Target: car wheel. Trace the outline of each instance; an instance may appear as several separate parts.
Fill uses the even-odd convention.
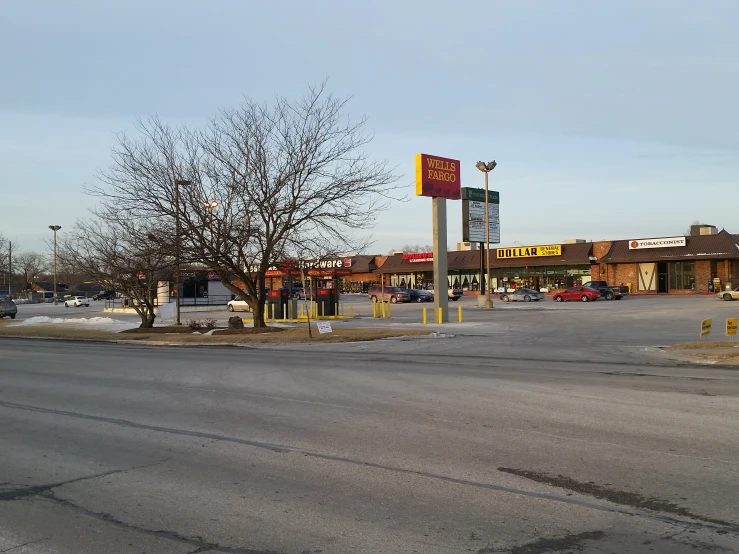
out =
[[[372,297],[371,295],[371,300],[373,303],[377,303],[378,301],[377,297],[373,295]]]
[[[233,305],[228,305],[228,311],[230,312],[234,312],[234,308]]]
[[[563,302],[563,297],[561,296],[555,296],[554,299],[557,302]]]
[[[68,308],[69,307],[68,303],[65,302],[65,308]]]
[[[588,302],[589,300],[589,299],[587,295],[583,295],[581,298],[581,301],[584,302]]]
[[[454,301],[458,301],[460,297],[453,297],[452,300]]]
[[[604,297],[605,297],[606,300],[610,300],[609,301],[614,299],[614,294],[611,292],[607,292]]]
[[[509,296],[505,295],[500,298],[505,302],[510,302],[510,300]]]
[[[732,295],[728,293],[727,293],[723,295],[723,299],[726,301],[728,301],[733,300]]]
[[[13,319],[15,319],[16,315],[17,314],[10,314],[10,318]]]
[[[524,301],[526,302],[530,302],[531,301],[531,297],[529,295],[525,295],[524,297]]]
[[[417,302],[419,303],[423,302],[423,298],[421,297],[417,297]]]
[[[394,304],[397,303],[397,297],[395,296],[391,296],[390,298],[390,302]]]

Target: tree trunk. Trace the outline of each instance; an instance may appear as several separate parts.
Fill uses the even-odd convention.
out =
[[[140,312],[141,321],[140,328],[152,328],[154,325],[155,317],[156,317],[152,308],[145,308]]]
[[[262,328],[266,327],[264,311],[265,311],[265,303],[261,300],[257,301],[253,307],[253,314],[254,328]]]

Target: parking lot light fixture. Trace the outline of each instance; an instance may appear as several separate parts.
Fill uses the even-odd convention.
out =
[[[485,308],[493,308],[491,285],[490,254],[489,225],[488,173],[497,166],[496,160],[486,163],[481,161],[477,161],[476,168],[484,173],[485,208],[485,233],[486,255],[486,293]]]
[[[181,286],[181,236],[180,224],[180,186],[189,186],[193,183],[188,180],[174,180],[175,190],[175,205],[176,227],[176,306],[176,325],[181,325],[180,306],[180,298],[181,294],[180,290]]]
[[[54,305],[58,305],[57,292],[57,233],[62,227],[58,225],[49,225],[48,228],[53,231],[54,239],[54,273],[53,294],[54,298],[53,301]]]

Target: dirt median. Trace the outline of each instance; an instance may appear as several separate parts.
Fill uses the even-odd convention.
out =
[[[139,330],[123,332],[83,329],[69,325],[43,325],[23,326],[0,324],[0,337],[35,338],[156,344],[169,345],[231,345],[271,343],[346,342],[367,341],[408,336],[414,337],[429,336],[431,331],[423,330],[397,330],[366,328],[334,329],[332,333],[319,334],[315,328],[310,339],[306,327],[286,328],[277,328],[269,327],[267,332],[259,333],[250,328],[245,329],[243,333],[215,333],[211,335],[195,334],[190,330],[171,332]]]

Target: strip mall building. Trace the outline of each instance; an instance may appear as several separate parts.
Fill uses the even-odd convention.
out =
[[[557,290],[580,284],[590,280],[603,280],[612,285],[629,284],[633,294],[677,294],[706,293],[739,285],[739,236],[711,226],[692,226],[690,236],[644,238],[591,242],[571,240],[556,244],[495,248],[490,251],[491,281],[493,288],[508,287]],[[322,287],[329,282],[343,291],[360,292],[375,284],[420,288],[433,284],[433,258],[431,253],[411,254],[398,253],[390,256],[355,256],[344,259],[342,275],[336,273],[314,274]],[[479,293],[481,278],[481,250],[460,250],[448,252],[448,286],[460,287],[468,294]],[[275,271],[269,275],[270,287],[279,287],[281,283],[279,272]]]

